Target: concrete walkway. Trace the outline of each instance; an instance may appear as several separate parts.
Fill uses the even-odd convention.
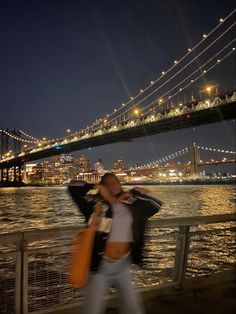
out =
[[[180,289],[172,286],[146,291],[142,294],[146,310],[146,314],[224,314],[232,314],[236,313],[236,271],[229,271],[222,273],[212,275],[208,277],[200,277],[186,280],[181,290]],[[116,300],[109,301],[109,304],[105,314],[115,314],[119,313],[116,307]],[[79,308],[76,308],[53,312],[59,314],[80,314],[81,312]]]

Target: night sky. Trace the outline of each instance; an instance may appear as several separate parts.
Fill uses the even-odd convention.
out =
[[[235,1],[197,0],[167,0],[163,1],[153,0],[103,0],[51,1],[37,0],[23,1],[0,1],[0,128],[21,129],[34,136],[51,138],[64,136],[67,128],[79,130],[112,110],[135,95],[153,79],[157,78],[163,69],[167,69],[191,47],[201,39],[203,34],[208,32],[218,23],[219,19],[229,14],[235,8]],[[104,146],[83,151],[94,161],[101,157],[109,167],[116,157],[123,157],[128,166],[136,162],[144,163],[152,161],[190,145],[195,142],[201,145],[224,149],[235,150],[235,121],[224,122],[166,133],[134,140],[130,143],[121,143]],[[217,73],[205,78],[204,82],[211,84],[212,80],[228,89],[235,89],[235,63],[233,55],[226,61],[224,73],[220,68]],[[202,89],[201,80],[196,88]],[[218,167],[220,171],[226,167]]]

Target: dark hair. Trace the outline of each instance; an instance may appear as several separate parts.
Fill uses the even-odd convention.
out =
[[[105,173],[102,177],[100,181],[101,184],[105,184],[107,179],[107,178],[111,177],[115,178],[119,183],[119,180],[115,174],[111,173]]]

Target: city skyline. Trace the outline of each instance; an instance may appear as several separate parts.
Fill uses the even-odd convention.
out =
[[[214,162],[223,164],[234,159],[235,152],[229,151],[222,151],[217,153],[226,154],[229,158],[223,158],[206,160],[205,157],[202,161],[200,151],[201,149],[207,152],[216,153],[216,149],[207,147],[199,147],[195,150],[196,146],[193,146],[188,149],[186,148],[159,160],[159,162],[151,163],[144,165],[140,163],[130,167],[123,158],[118,158],[112,162],[113,166],[109,169],[100,157],[98,160],[91,160],[83,154],[76,156],[72,154],[62,154],[40,162],[30,163],[26,163],[23,172],[23,181],[28,184],[60,184],[78,180],[83,180],[95,182],[99,182],[103,174],[107,172],[112,172],[119,176],[122,181],[130,182],[131,181],[146,181],[181,180],[190,180],[194,178],[232,178],[236,175],[225,172],[219,172],[219,167],[213,167]]]

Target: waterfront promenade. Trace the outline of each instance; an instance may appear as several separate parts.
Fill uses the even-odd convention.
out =
[[[233,314],[236,310],[236,271],[226,271],[222,273],[212,275],[208,277],[203,277],[186,280],[181,289],[174,287],[168,287],[150,290],[141,294],[143,298],[146,311],[146,314],[173,314],[171,313],[180,314],[208,314],[212,313],[217,314]],[[117,303],[117,299],[116,299],[109,302],[107,307],[106,314],[118,314]],[[80,307],[52,312],[52,314],[75,314],[80,313]]]

